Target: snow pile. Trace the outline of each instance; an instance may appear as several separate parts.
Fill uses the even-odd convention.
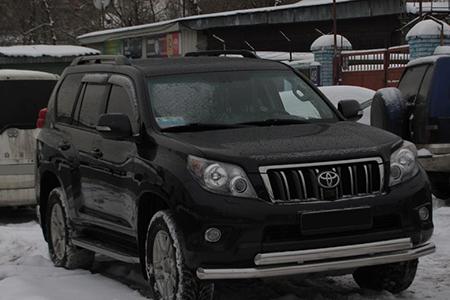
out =
[[[93,55],[100,54],[100,51],[90,48],[78,46],[60,45],[19,45],[21,46],[16,46],[0,47],[0,56],[17,57],[41,57],[45,56],[50,57],[69,57],[74,56]]]
[[[450,46],[438,46],[435,50],[434,55],[450,55]]]
[[[406,36],[407,41],[408,39],[420,36],[440,36],[441,34],[442,26],[444,31],[444,35],[446,36],[450,36],[450,27],[447,23],[443,22],[439,22],[443,25],[441,25],[437,22],[432,20],[425,20],[418,23],[410,30]]]
[[[328,35],[324,35],[315,40],[311,46],[311,51],[323,50],[325,48],[334,47],[334,37],[333,33]],[[337,35],[337,45],[338,49],[343,49],[348,50],[352,49],[352,46],[349,40],[341,35]]]
[[[146,299],[137,292],[125,286],[114,280],[109,279],[99,274],[92,274],[88,271],[80,270],[69,271],[62,268],[55,268],[48,258],[47,249],[40,227],[34,221],[24,224],[0,226],[0,300],[59,300],[63,299],[72,300],[121,300],[125,299],[134,300],[142,300]]]

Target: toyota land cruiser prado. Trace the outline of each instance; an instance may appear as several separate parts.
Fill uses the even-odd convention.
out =
[[[311,273],[352,273],[357,283],[364,288],[388,290],[395,293],[407,289],[414,279],[419,257],[434,252],[434,245],[429,240],[433,231],[431,194],[426,174],[417,162],[415,146],[386,131],[352,122],[360,117],[360,106],[354,101],[341,102],[338,110],[304,77],[284,64],[260,59],[242,51],[243,58],[223,56],[221,52],[193,53],[183,58],[146,60],[134,62],[119,56],[96,56],[76,59],[64,72],[50,101],[44,127],[38,137],[37,186],[40,220],[54,265],[68,268],[89,267],[96,252],[130,263],[140,263],[156,299],[212,299],[214,280],[273,277]]]

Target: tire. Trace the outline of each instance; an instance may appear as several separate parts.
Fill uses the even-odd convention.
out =
[[[214,292],[214,284],[210,282],[201,281],[196,277],[195,272],[186,266],[184,253],[185,245],[182,236],[178,230],[172,214],[168,211],[159,211],[151,220],[147,231],[145,243],[145,267],[150,286],[155,300],[212,300]]]
[[[393,88],[384,88],[377,91],[372,101],[371,108],[371,125],[391,132],[403,138],[409,138],[408,127],[408,116],[406,103],[399,89]]]
[[[431,185],[432,193],[438,198],[443,200],[447,200],[450,199],[450,179],[448,174],[444,173],[428,173]]]
[[[359,268],[353,273],[353,277],[357,284],[362,288],[374,290],[386,290],[394,294],[400,293],[408,288],[414,280],[416,274],[418,263],[418,259],[409,261],[383,265],[374,266]]]
[[[55,266],[69,269],[84,268],[91,268],[95,254],[90,251],[76,247],[71,242],[73,231],[69,224],[69,220],[64,206],[65,200],[64,191],[60,188],[55,188],[50,192],[48,201],[46,225],[47,225],[49,254],[51,259]]]

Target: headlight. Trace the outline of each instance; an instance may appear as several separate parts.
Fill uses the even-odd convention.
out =
[[[243,169],[238,166],[230,164],[203,159],[193,156],[188,156],[188,168],[193,176],[200,184],[203,188],[211,192],[239,197],[253,198],[257,198],[256,193],[247,176]]]
[[[402,146],[391,155],[390,162],[390,186],[393,186],[408,180],[416,175],[419,171],[417,160],[417,150],[414,144],[409,142],[405,141]]]

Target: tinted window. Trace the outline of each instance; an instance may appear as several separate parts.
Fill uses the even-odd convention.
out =
[[[122,113],[127,115],[132,122],[135,119],[134,116],[130,98],[127,92],[123,87],[117,86],[112,86],[108,104],[107,113]]]
[[[66,77],[63,82],[58,92],[56,105],[57,117],[57,121],[71,123],[72,119],[72,115],[73,107],[77,97],[81,82],[81,77],[82,79],[83,74],[71,74]]]
[[[423,66],[413,67],[407,69],[405,73],[400,82],[399,87],[405,100],[414,100],[417,95],[423,77],[428,66],[424,64]]]
[[[12,80],[10,81],[0,81],[0,99],[1,103],[0,116],[0,133],[5,129],[13,127],[21,129],[30,129],[35,128],[35,126],[39,110],[43,108],[47,107],[49,98],[56,83],[56,81],[33,80]]]
[[[84,95],[81,106],[79,117],[79,125],[85,126],[90,128],[94,128],[97,124],[99,116],[100,111],[103,106],[106,89],[105,85],[92,84],[88,84],[85,90]]]

